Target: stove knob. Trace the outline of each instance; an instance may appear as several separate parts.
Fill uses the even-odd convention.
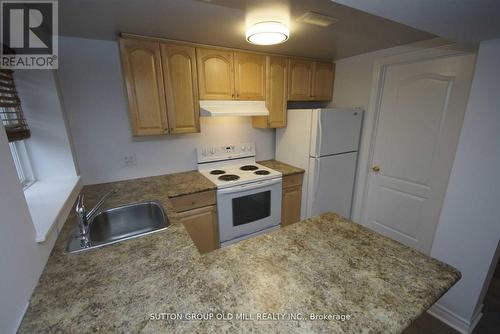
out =
[[[249,151],[251,151],[252,150],[252,146],[250,145],[249,145],[245,148]]]
[[[212,148],[210,151],[211,154],[214,154],[216,152],[215,148]]]
[[[242,151],[245,151],[246,149],[245,145],[244,147],[243,145],[241,148]]]
[[[202,156],[206,156],[207,154],[207,150],[206,149],[202,149]]]

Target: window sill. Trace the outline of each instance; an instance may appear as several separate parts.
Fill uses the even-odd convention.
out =
[[[36,241],[40,243],[45,241],[47,237],[57,222],[59,217],[64,212],[69,213],[75,198],[78,194],[82,186],[80,180],[80,176],[75,177],[41,181],[37,181],[24,191],[25,196],[32,219],[36,233]]]

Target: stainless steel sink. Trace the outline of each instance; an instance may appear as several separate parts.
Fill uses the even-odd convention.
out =
[[[109,209],[98,213],[89,223],[88,230],[88,238],[87,242],[82,242],[80,233],[77,228],[67,246],[67,251],[71,253],[88,250],[156,232],[166,229],[170,224],[161,205],[157,202],[151,202],[137,203]]]

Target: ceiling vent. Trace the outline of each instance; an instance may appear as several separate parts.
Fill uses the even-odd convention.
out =
[[[339,21],[339,20],[330,16],[314,12],[310,11],[312,12],[307,12],[305,13],[297,19],[298,22],[302,22],[313,25],[321,27],[326,27],[331,25]]]

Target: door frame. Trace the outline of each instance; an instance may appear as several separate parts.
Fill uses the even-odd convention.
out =
[[[450,42],[440,38],[435,38],[424,42],[416,47],[408,46],[396,53],[388,56],[382,56],[374,61],[372,77],[372,83],[369,105],[365,113],[358,159],[357,174],[352,209],[352,220],[358,222],[363,225],[366,225],[366,207],[370,174],[370,167],[372,166],[374,151],[374,146],[380,111],[380,106],[385,77],[385,73],[388,67],[392,65],[410,63],[449,57],[474,54],[478,51],[476,47],[465,46]]]

